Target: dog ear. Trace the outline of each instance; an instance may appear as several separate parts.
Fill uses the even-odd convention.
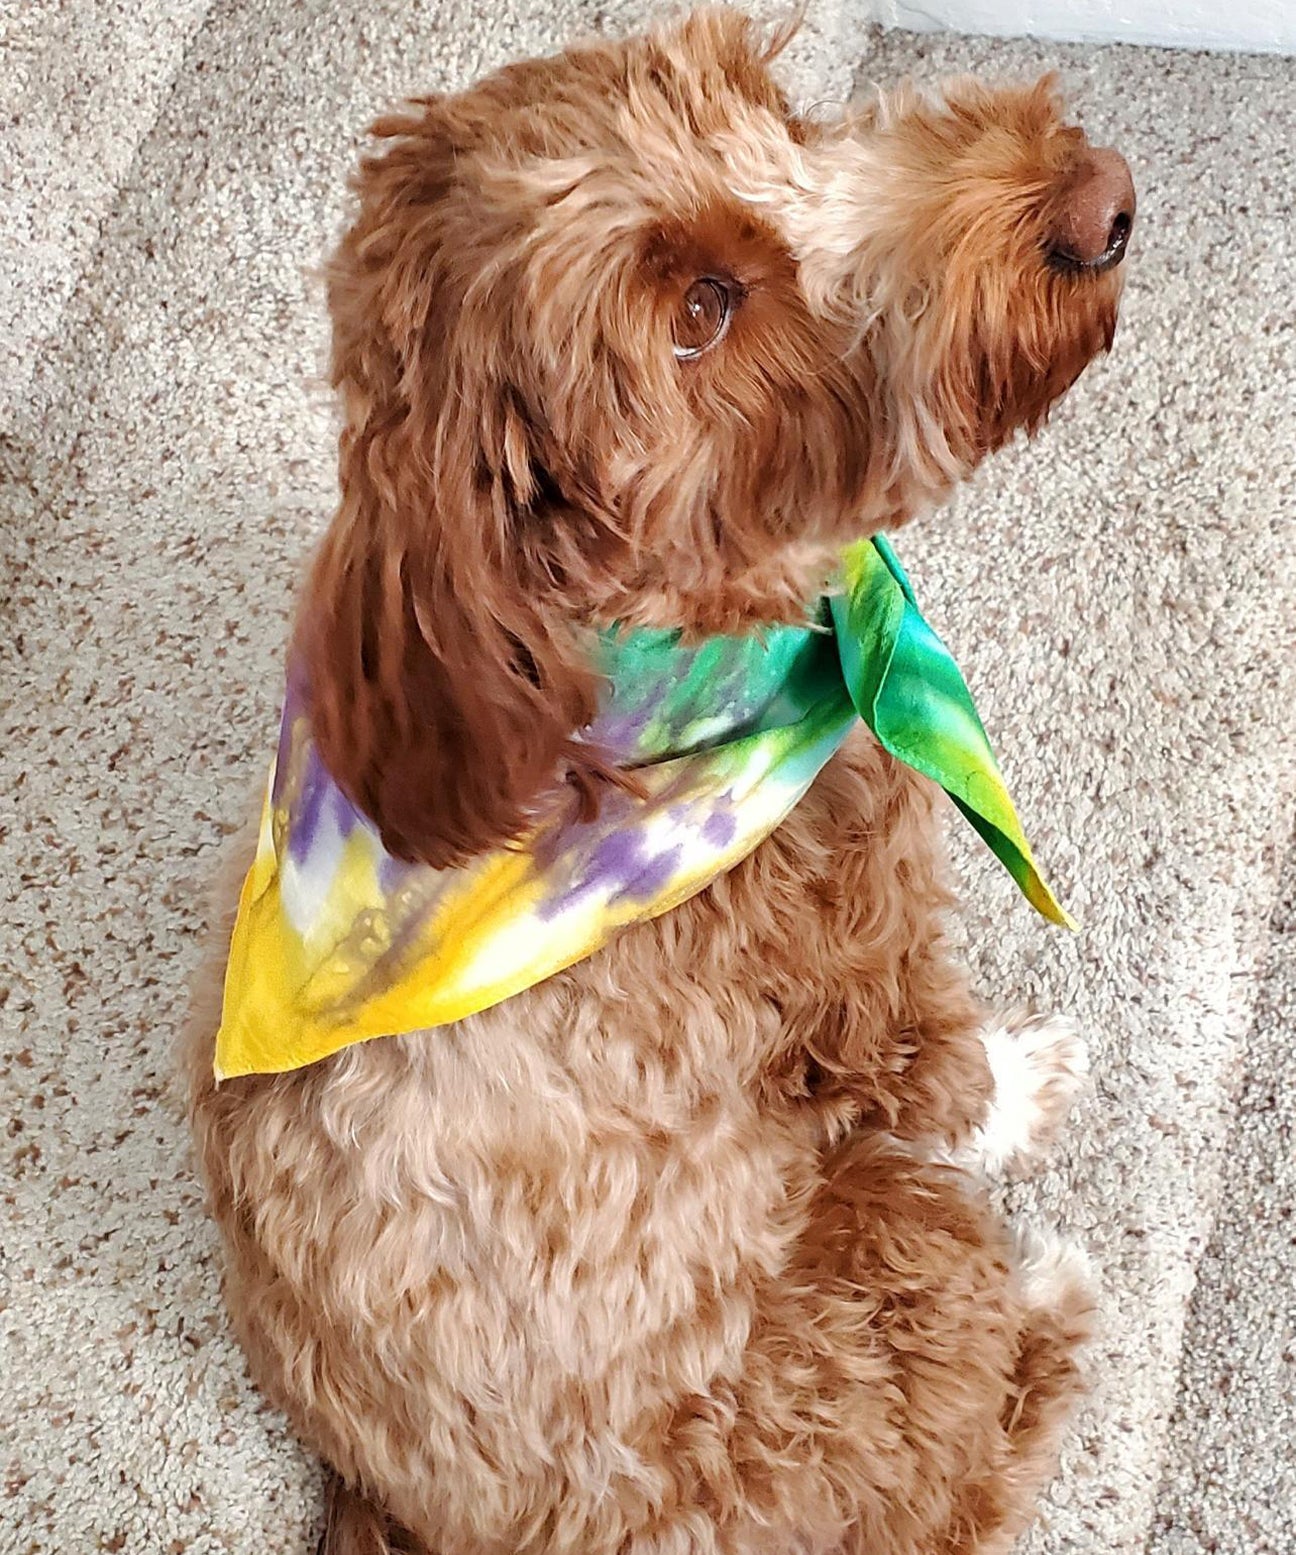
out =
[[[558,611],[545,607],[527,539],[544,486],[527,417],[490,375],[491,340],[465,338],[464,311],[439,213],[449,145],[439,116],[429,104],[423,116],[387,121],[377,132],[400,137],[393,149],[361,167],[361,215],[342,243],[329,277],[334,325],[333,378],[343,397],[339,510],[314,563],[299,616],[294,650],[305,677],[313,733],[325,767],[353,803],[376,824],[389,853],[440,867],[455,864],[525,831],[538,799],[565,776],[578,779],[588,802],[590,759],[572,737],[595,712],[596,684]]]

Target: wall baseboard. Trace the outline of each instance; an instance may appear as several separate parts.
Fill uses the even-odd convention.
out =
[[[1296,0],[870,0],[876,19],[884,25],[920,31],[941,30],[1004,36],[1032,36],[1084,42],[1119,42],[1209,50],[1251,51],[1296,54]]]

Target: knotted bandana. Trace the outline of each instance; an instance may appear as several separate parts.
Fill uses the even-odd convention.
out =
[[[294,1070],[362,1040],[436,1027],[495,1005],[591,954],[623,926],[668,912],[747,856],[786,816],[861,718],[888,752],[942,786],[1040,912],[1055,922],[1071,924],[1040,876],[965,683],[953,659],[919,612],[910,584],[887,541],[878,537],[851,545],[843,555],[841,582],[804,626],[779,626],[752,637],[719,637],[686,646],[673,631],[609,629],[597,639],[598,666],[607,684],[601,710],[583,737],[636,778],[632,789],[609,788],[593,821],[560,814],[539,821],[524,839],[446,871],[396,859],[324,770],[311,737],[302,689],[290,682],[254,860],[242,890],[229,958],[215,1064],[217,1078]]]

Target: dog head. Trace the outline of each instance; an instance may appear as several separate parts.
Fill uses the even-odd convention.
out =
[[[1030,430],[1112,336],[1134,195],[1124,163],[1065,124],[1050,82],[1010,91],[960,82],[931,100],[906,87],[828,127],[796,117],[770,75],[771,49],[737,13],[718,9],[651,36],[513,66],[460,95],[423,101],[374,127],[385,147],[361,164],[358,214],[330,269],[334,379],[342,397],[341,506],[312,573],[297,632],[317,741],[331,773],[399,855],[447,865],[515,835],[563,770],[587,789],[593,755],[572,736],[593,716],[598,688],[578,642],[583,627],[617,620],[715,633],[801,617],[846,539],[898,524],[932,503],[1020,427]]]

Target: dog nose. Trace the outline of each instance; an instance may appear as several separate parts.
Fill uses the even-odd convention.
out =
[[[1132,177],[1125,159],[1112,148],[1088,149],[1081,163],[1072,176],[1055,220],[1049,250],[1049,257],[1059,268],[1100,272],[1119,264],[1125,253],[1135,214],[1136,200]]]

